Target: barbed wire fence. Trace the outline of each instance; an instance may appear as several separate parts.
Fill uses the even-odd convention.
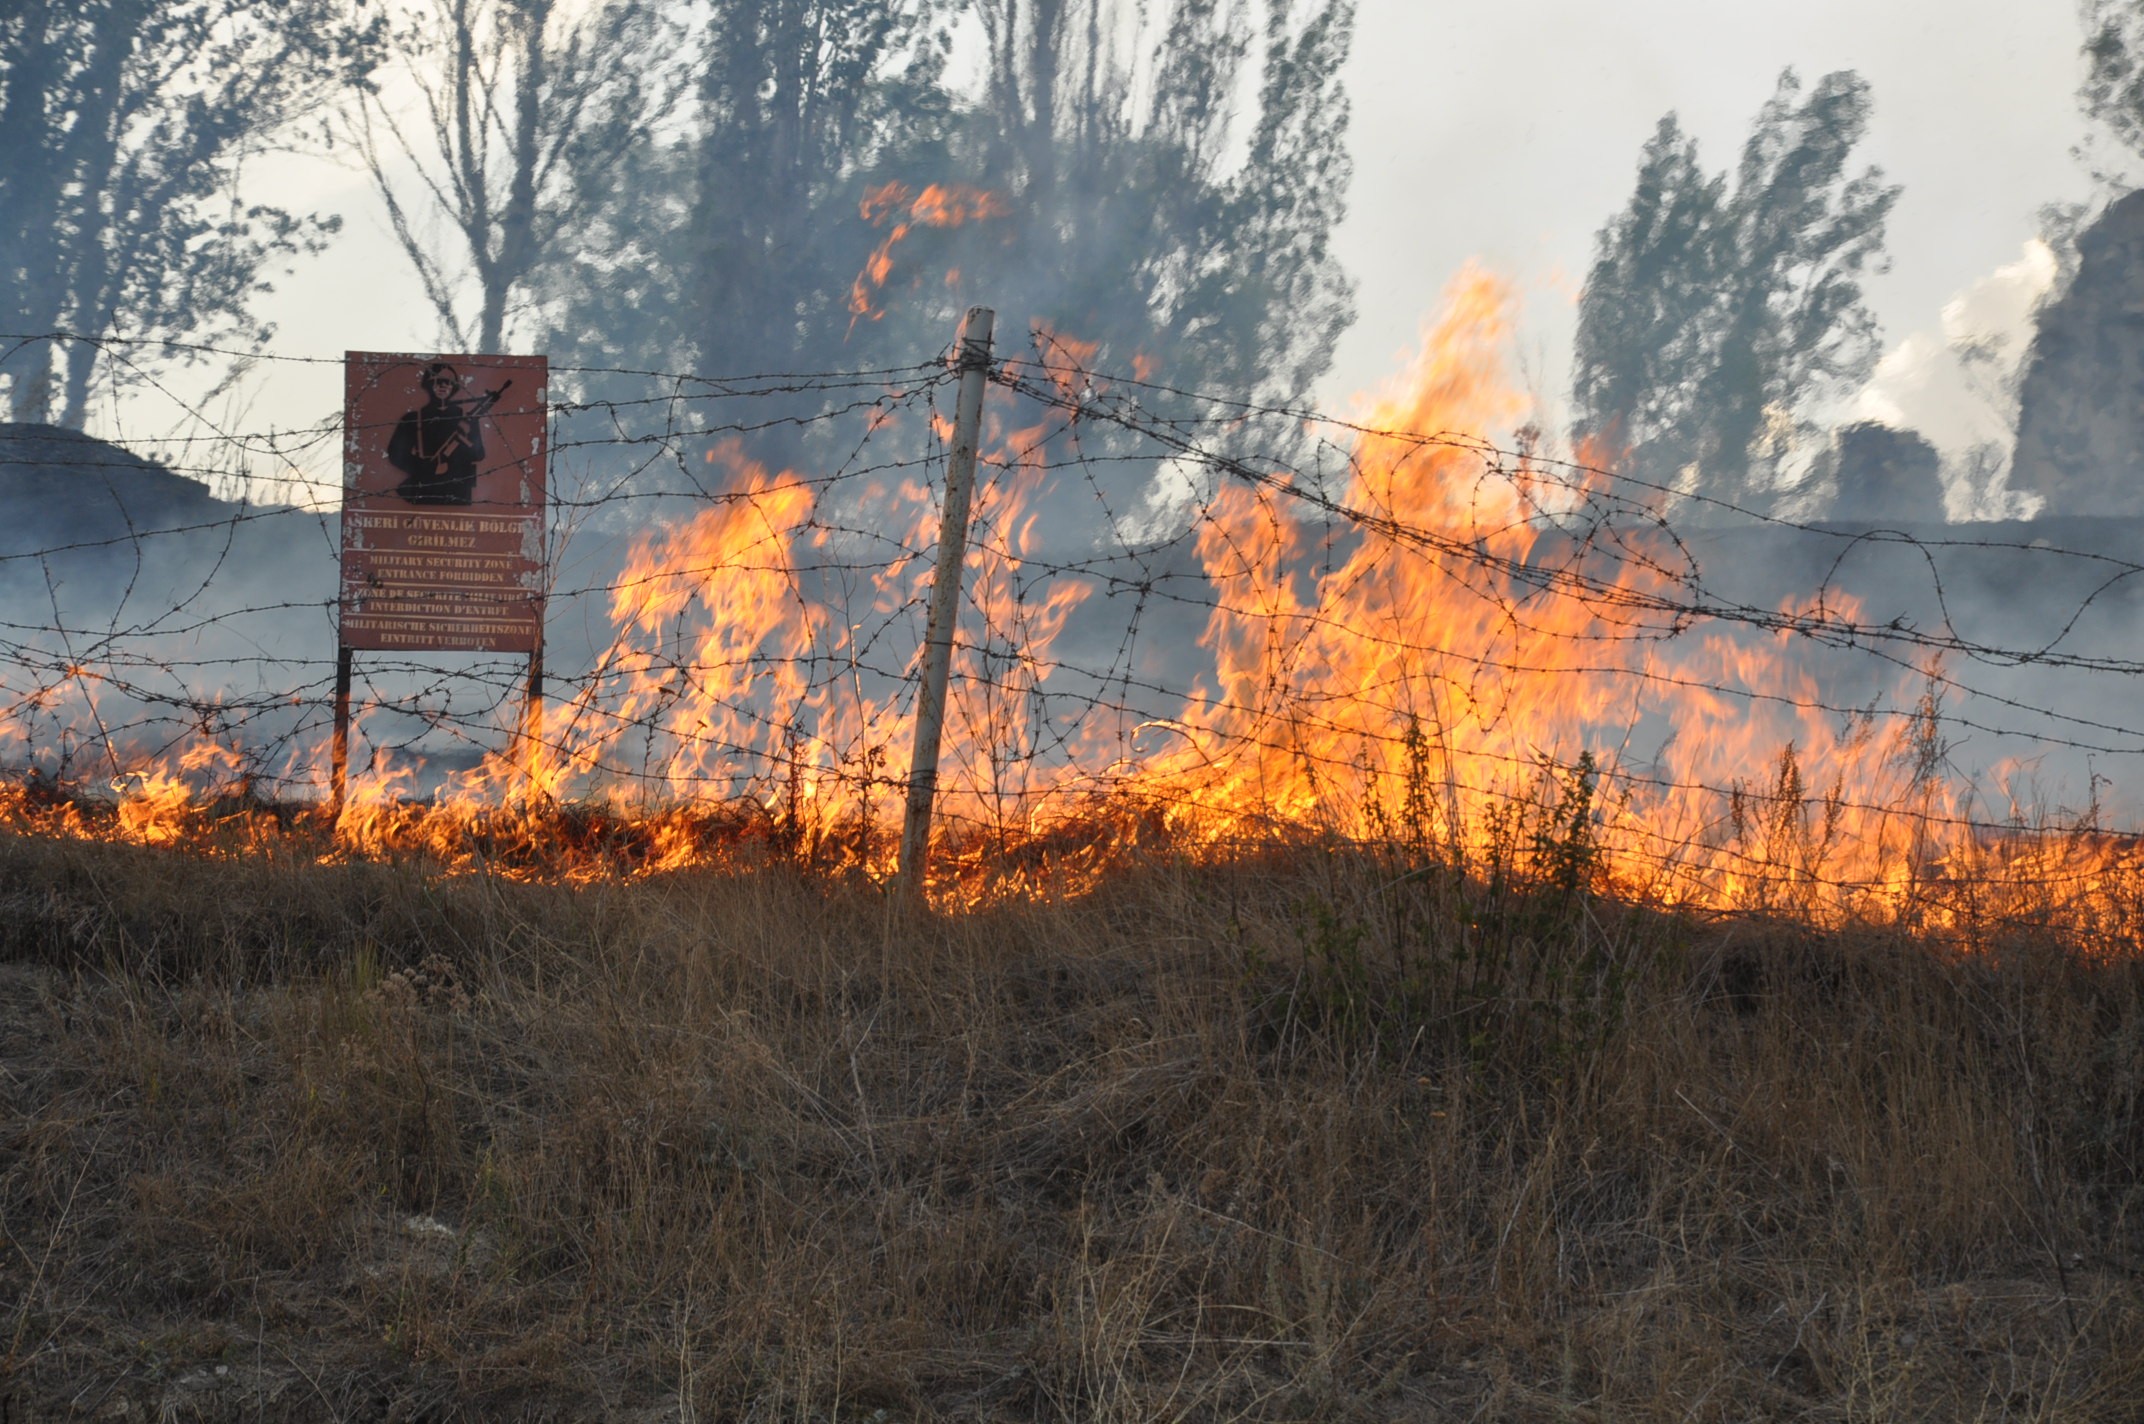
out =
[[[1905,531],[1793,521],[1479,436],[1375,427],[1095,369],[1085,351],[1043,333],[993,367],[956,649],[940,833],[976,855],[1124,830],[1102,815],[1131,806],[1215,838],[1293,829],[1461,842],[1576,807],[1669,897],[1854,896],[1940,882],[1952,893],[1992,856],[2005,886],[2097,887],[2128,850],[2117,793],[2144,744],[2133,643],[2144,563],[2011,527]],[[548,708],[537,741],[543,794],[643,808],[740,807],[866,839],[890,826],[901,793],[956,374],[943,352],[907,368],[724,376],[553,366]],[[184,421],[157,439],[74,440],[37,427],[0,428],[0,760],[17,779],[125,796],[155,774],[234,784],[265,803],[306,803],[324,794],[333,669],[341,415],[280,429],[230,430],[165,390]],[[353,784],[410,805],[503,790],[523,679],[518,658],[374,655],[362,659]],[[136,343],[103,339],[105,355],[155,384]],[[274,357],[321,368],[325,387],[341,359]]]

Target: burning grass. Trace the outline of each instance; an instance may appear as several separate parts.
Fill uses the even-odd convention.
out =
[[[1649,909],[1595,894],[1569,853],[1516,874],[1462,873],[1420,850],[1307,843],[1192,858],[1151,843],[1078,895],[1011,896],[953,915],[900,916],[862,875],[805,870],[773,844],[731,868],[531,884],[482,867],[319,854],[321,828],[228,806],[229,853],[17,832],[1,835],[0,997],[2,1397],[17,1417],[976,1419],[2131,1419],[2144,1385],[2144,961],[2014,924],[1931,938],[1899,924],[1831,929]]]
[[[2134,1420],[2144,1389],[2144,870],[2136,843],[2083,824],[2046,833],[1947,773],[1937,672],[1913,715],[1839,714],[1787,631],[1682,634],[1675,568],[1649,557],[1562,567],[1585,492],[1459,443],[1368,437],[1351,453],[1346,502],[1423,536],[1399,546],[1370,523],[1339,544],[1268,489],[1224,488],[1189,535],[1217,601],[1182,708],[1118,735],[1035,721],[1052,638],[1094,586],[1070,579],[1034,600],[1018,577],[1044,461],[1008,458],[970,594],[1014,653],[995,676],[975,644],[956,681],[931,910],[899,908],[883,893],[911,709],[899,677],[858,674],[857,623],[801,596],[804,551],[840,552],[810,482],[731,454],[734,495],[639,544],[611,606],[614,639],[573,699],[549,706],[532,742],[456,778],[376,759],[339,814],[261,802],[255,784],[320,785],[296,742],[280,771],[207,739],[168,765],[102,738],[111,794],[27,780],[0,787],[0,1417],[834,1419]],[[1505,299],[1476,278],[1376,426],[1487,430],[1516,412],[1494,365]],[[857,595],[895,623],[920,590],[922,561],[902,555]],[[92,677],[20,705],[102,729]],[[889,529],[929,524],[929,500],[908,491]],[[1662,724],[1676,733],[1647,760],[1617,751]]]
[[[1709,585],[1692,547],[1667,520],[1673,497],[1613,473],[1612,450],[1552,461],[1532,434],[1508,452],[1476,433],[1508,429],[1530,409],[1508,369],[1513,294],[1487,272],[1462,273],[1409,368],[1359,410],[1358,426],[1315,424],[1315,459],[1288,475],[1161,441],[1149,521],[1082,532],[1061,497],[1079,469],[1110,508],[1092,462],[1140,467],[1161,427],[1090,368],[1098,347],[1055,335],[997,373],[1022,399],[999,399],[985,433],[991,471],[977,492],[938,784],[941,908],[1096,890],[1156,845],[1225,861],[1244,845],[1398,842],[1480,877],[1545,874],[1643,904],[1933,931],[1965,943],[2003,927],[2048,929],[2122,953],[2135,936],[2144,866],[2137,840],[2100,834],[2102,779],[2085,764],[2084,807],[2044,834],[2042,807],[2075,803],[2055,755],[2089,747],[2029,736],[2095,724],[1953,678],[1942,658],[1970,648],[1990,665],[2033,665],[2072,634],[2007,649],[1918,634],[1903,613],[1885,622],[1821,573],[1747,603]],[[550,701],[457,714],[443,688],[394,669],[357,716],[345,780],[302,692],[268,700],[197,686],[152,704],[124,668],[30,660],[0,714],[0,760],[56,778],[109,777],[113,797],[0,784],[0,823],[41,832],[337,861],[351,857],[570,884],[774,862],[883,882],[908,785],[894,770],[915,736],[915,611],[930,597],[938,512],[924,464],[864,462],[869,473],[771,465],[734,434],[703,448],[710,499],[637,532],[615,578],[579,591],[589,657],[553,661]],[[889,186],[865,205],[894,228],[1004,216],[988,193]],[[1135,606],[1105,670],[1057,647],[1075,620],[1136,586]],[[301,796],[334,784],[350,792],[339,817],[258,802],[255,787]],[[923,413],[899,402],[872,410],[866,437],[886,437]],[[2005,707],[2002,729],[1977,722],[1983,694]],[[1173,632],[1141,632],[1151,595]],[[1106,618],[1064,640],[1093,651]]]

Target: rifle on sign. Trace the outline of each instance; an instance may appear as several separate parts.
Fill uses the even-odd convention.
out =
[[[489,412],[514,382],[509,381],[468,403],[468,409],[460,413],[462,422],[434,454],[435,476],[443,478],[449,474],[448,465],[450,460],[469,440],[468,433],[472,423]]]

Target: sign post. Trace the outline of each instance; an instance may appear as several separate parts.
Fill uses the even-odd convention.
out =
[[[548,367],[545,356],[397,354],[346,352],[345,438],[337,681],[330,795],[339,813],[345,788],[354,651],[490,651],[528,654],[530,667],[523,736],[536,735],[541,693],[545,570]]]

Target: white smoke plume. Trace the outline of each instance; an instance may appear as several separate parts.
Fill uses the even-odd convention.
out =
[[[2030,518],[2039,498],[2006,486],[2014,447],[2019,391],[2040,308],[2056,289],[2060,260],[2048,242],[2036,237],[2024,243],[2018,259],[1995,269],[1956,293],[1942,308],[1939,330],[1912,333],[1890,350],[1852,403],[1848,417],[1920,432],[1941,454],[1947,518],[1955,522]]]

